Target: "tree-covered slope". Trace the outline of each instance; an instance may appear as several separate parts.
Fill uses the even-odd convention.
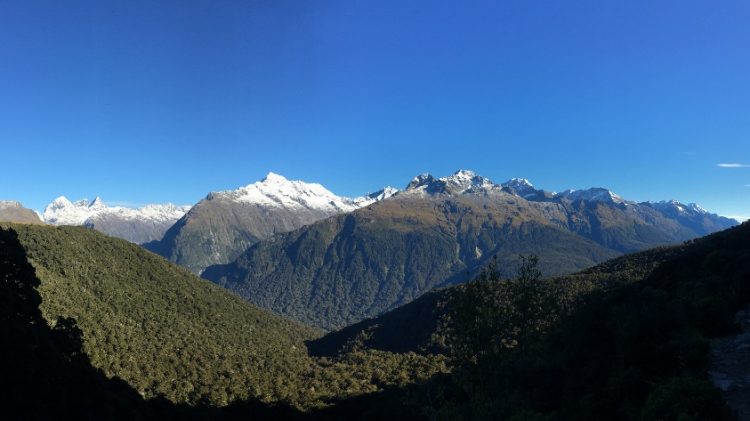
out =
[[[511,281],[487,272],[475,281],[430,295],[376,319],[332,333],[310,344],[310,350],[330,354],[353,348],[366,348],[430,351],[424,345],[434,345],[436,336],[441,347],[430,350],[451,355],[456,367],[453,373],[414,387],[403,389],[378,402],[373,399],[361,399],[357,406],[375,411],[388,401],[409,402],[412,408],[422,407],[425,419],[500,419],[725,420],[735,418],[708,374],[711,369],[710,340],[739,332],[734,314],[750,303],[750,222],[737,227],[674,247],[662,248],[614,259],[589,270],[567,277],[548,279],[522,276]],[[422,339],[405,343],[398,333],[402,330]]]
[[[615,256],[617,253],[556,226],[545,219],[537,205],[502,192],[489,198],[472,195],[428,198],[400,195],[348,214],[331,218],[257,244],[249,249],[234,264],[210,267],[203,276],[237,293],[249,301],[306,323],[327,328],[337,328],[373,316],[411,301],[433,288],[466,281],[495,255],[503,267],[513,267],[520,252],[539,255],[544,273],[551,274],[573,272]]]
[[[357,352],[330,358],[309,358],[304,341],[316,337],[320,332],[257,308],[215,285],[129,242],[109,237],[87,228],[11,225],[8,232],[17,233],[18,242],[38,278],[39,309],[52,328],[60,330],[59,319],[69,320],[80,329],[83,351],[93,366],[108,376],[120,378],[145,398],[165,398],[177,404],[222,406],[240,402],[249,408],[266,403],[290,405],[302,411],[322,406],[330,399],[339,399],[423,380],[447,369],[444,358],[376,351]]]
[[[477,287],[463,284],[428,292],[414,301],[383,314],[326,334],[307,343],[309,351],[314,355],[332,356],[354,349],[373,349],[394,352],[440,353],[450,354],[452,346],[451,339],[451,317],[455,302],[464,299],[468,289]],[[539,281],[551,295],[556,297],[555,305],[546,310],[551,313],[563,309],[567,312],[579,304],[583,298],[592,292],[608,289],[642,279],[667,259],[678,254],[682,246],[657,248],[612,259],[574,274],[547,278]],[[506,304],[511,307],[514,289],[512,279],[502,282],[486,283],[486,289],[482,293],[505,298]],[[519,266],[515,265],[502,272],[516,273]],[[490,265],[498,265],[496,260]]]
[[[675,420],[732,419],[722,400],[720,391],[712,386],[709,375],[710,362],[709,339],[736,333],[735,313],[750,302],[750,224],[746,224],[699,239],[678,248],[664,259],[657,256],[658,266],[652,271],[630,277],[625,285],[591,295],[569,315],[542,335],[529,337],[524,346],[489,354],[466,368],[464,380],[471,384],[482,384],[487,393],[474,395],[467,401],[454,400],[451,404],[471,413],[489,413],[500,418],[524,411],[525,416],[550,416],[554,419]]]
[[[92,367],[89,356],[82,351],[82,333],[72,318],[58,318],[53,329],[44,318],[39,307],[42,300],[38,291],[40,282],[15,231],[0,228],[0,337],[5,338],[0,350],[0,403],[5,419],[44,420],[54,419],[187,420],[247,419],[251,414],[254,419],[300,419],[302,414],[285,405],[269,406],[252,399],[221,408],[205,406],[197,407],[175,404],[161,397],[147,400],[130,385],[118,378],[108,378],[102,370]]]
[[[204,398],[221,403],[239,398],[258,397],[271,401],[285,397],[284,380],[295,376],[300,369],[306,370],[308,361],[302,340],[316,335],[316,331],[258,309],[217,287],[126,241],[108,237],[90,229],[74,227],[47,227],[13,226],[41,281],[39,292],[42,297],[41,311],[52,324],[60,317],[74,319],[83,333],[84,351],[90,356],[92,364],[111,376],[117,376],[127,381],[146,396],[163,395],[176,402],[197,402]]]

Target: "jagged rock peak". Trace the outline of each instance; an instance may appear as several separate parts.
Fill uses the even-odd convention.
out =
[[[420,187],[429,185],[435,182],[437,180],[430,174],[426,173],[422,173],[412,179],[406,187],[406,191],[416,189]]]
[[[468,170],[460,170],[449,176],[436,179],[431,174],[421,174],[413,179],[407,186],[406,191],[417,192],[421,192],[429,194],[459,194],[479,192],[484,192],[500,186],[495,185],[488,179],[478,175],[472,171]]]

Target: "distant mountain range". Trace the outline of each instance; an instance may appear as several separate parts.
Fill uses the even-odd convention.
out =
[[[118,206],[112,207],[106,205],[99,196],[90,202],[85,199],[71,202],[65,196],[60,196],[47,206],[41,215],[45,223],[53,225],[63,225],[86,226],[95,229],[108,235],[125,239],[134,243],[140,244],[161,239],[166,231],[181,217],[189,210],[191,206],[178,206],[171,204],[164,204],[148,205],[138,208],[130,208]]]
[[[319,184],[288,180],[284,177],[270,172],[263,180],[235,190],[210,193],[169,229],[161,241],[146,244],[147,248],[196,273],[202,272],[207,266],[230,262],[255,243],[279,233],[288,232],[333,215],[348,213],[392,196],[399,191],[388,187],[377,192],[353,199],[337,196]]]
[[[407,303],[433,288],[464,282],[492,259],[496,259],[502,272],[515,272],[519,253],[539,255],[542,270],[549,275],[563,274],[587,267],[620,254],[656,246],[677,243],[735,225],[736,221],[709,213],[695,205],[684,205],[678,202],[638,203],[626,200],[603,188],[552,193],[537,189],[527,180],[517,178],[499,185],[470,171],[462,170],[448,177],[436,178],[428,174],[415,177],[404,190],[369,206],[324,219],[291,232],[274,236],[251,246],[232,263],[208,268],[202,276],[238,293],[249,301],[301,321],[328,329],[337,328]]]
[[[536,188],[528,179],[517,178],[498,184],[465,169],[440,179],[424,173],[410,181],[403,192],[391,187],[353,199],[335,195],[320,184],[293,181],[271,172],[261,180],[235,190],[212,192],[194,206],[148,205],[137,209],[106,205],[101,199],[72,201],[60,196],[37,215],[12,201],[0,206],[0,219],[31,223],[42,221],[54,225],[82,225],[138,244],[236,292],[252,302],[304,322],[329,329],[370,317],[416,298],[432,288],[463,282],[494,257],[508,274],[514,270],[519,253],[539,254],[545,275],[568,273],[618,255],[660,245],[677,243],[736,225],[736,221],[710,213],[696,204],[673,201],[635,203],[603,188],[551,192]]]

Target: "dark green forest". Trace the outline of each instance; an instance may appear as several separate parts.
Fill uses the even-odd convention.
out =
[[[87,414],[97,418],[261,417],[327,419],[564,419],[667,420],[733,419],[733,415],[707,377],[710,338],[736,333],[733,315],[750,301],[750,223],[741,226],[674,247],[655,249],[614,259],[579,273],[557,278],[541,278],[535,256],[522,256],[513,268],[490,264],[478,277],[464,285],[438,290],[383,315],[328,334],[286,320],[248,304],[217,287],[133,245],[83,228],[60,228],[7,225],[2,231],[3,313],[4,338],[21,338],[5,346],[3,388],[6,407],[18,409],[36,419],[52,413]]]

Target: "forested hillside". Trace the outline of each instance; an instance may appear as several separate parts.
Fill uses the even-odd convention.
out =
[[[434,288],[465,282],[496,256],[506,276],[514,272],[519,253],[530,253],[540,256],[542,270],[547,274],[574,272],[619,254],[553,225],[530,202],[500,193],[490,200],[472,195],[429,199],[400,195],[352,213],[331,218],[253,246],[233,264],[208,268],[203,276],[233,291],[253,303],[306,323],[329,329],[342,327],[407,303]]]
[[[44,317],[54,329],[61,319],[73,321],[81,333],[82,348],[92,365],[109,377],[115,376],[124,380],[145,398],[163,397],[175,403],[223,405],[238,401],[285,402],[300,408],[319,407],[327,399],[375,391],[388,385],[404,384],[447,369],[441,358],[371,352],[337,358],[315,359],[308,357],[304,341],[320,335],[318,331],[261,310],[183,269],[126,241],[107,237],[93,230],[79,227],[43,227],[11,225],[20,243],[39,280],[40,309]]]
[[[524,266],[515,280],[504,279],[491,269],[469,284],[433,293],[378,318],[330,334],[309,344],[312,353],[332,354],[353,348],[444,353],[451,356],[455,369],[452,375],[438,377],[422,386],[403,391],[402,398],[430,395],[439,399],[420,402],[431,407],[436,418],[511,419],[720,420],[733,418],[731,409],[725,406],[720,390],[713,386],[708,374],[710,363],[709,340],[738,332],[734,314],[750,302],[750,223],[675,247],[652,250],[619,258],[572,276],[553,279],[540,279],[532,266]]]

